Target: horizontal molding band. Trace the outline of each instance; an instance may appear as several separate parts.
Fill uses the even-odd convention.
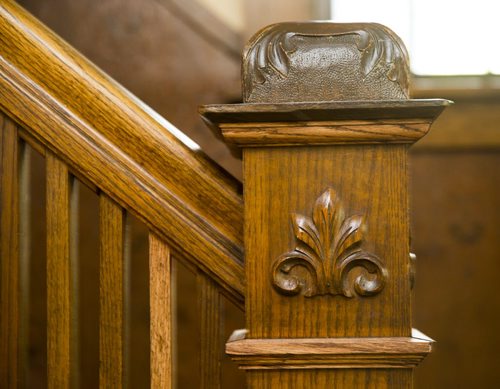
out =
[[[289,369],[332,369],[355,368],[414,368],[431,352],[434,341],[416,330],[412,330],[412,337],[318,338],[280,339],[245,339],[244,332],[240,330],[235,332],[226,344],[226,352],[244,370]]]

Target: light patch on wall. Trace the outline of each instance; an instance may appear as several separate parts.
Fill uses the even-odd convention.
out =
[[[500,2],[489,0],[378,0],[331,0],[331,19],[340,22],[376,22],[386,25],[397,33],[404,41],[410,54],[412,72],[421,75],[439,75],[500,74],[500,52],[497,48],[497,39],[500,35],[498,27],[498,16],[500,12]]]
[[[200,5],[204,6],[208,9],[222,21],[234,30],[239,32],[243,31],[244,23],[243,0],[196,0]]]

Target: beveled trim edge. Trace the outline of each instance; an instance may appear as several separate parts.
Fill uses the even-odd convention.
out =
[[[356,368],[414,368],[431,352],[434,341],[418,331],[414,330],[411,337],[377,337],[355,338],[308,338],[286,339],[246,339],[245,334],[240,330],[234,333],[226,344],[226,352],[243,370],[292,369],[333,369]]]

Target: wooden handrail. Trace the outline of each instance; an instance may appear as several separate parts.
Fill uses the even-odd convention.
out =
[[[196,144],[176,133],[176,129],[98,69],[13,1],[1,0],[0,5],[0,102],[2,110],[29,131],[29,135],[42,143],[67,163],[76,175],[100,188],[121,205],[137,215],[179,255],[203,271],[219,285],[228,297],[243,306],[244,276],[242,253],[242,203],[240,183],[207,158],[196,148]]]

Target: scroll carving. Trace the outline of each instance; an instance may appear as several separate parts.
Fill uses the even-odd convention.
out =
[[[395,84],[399,92],[385,97],[409,98],[409,83],[408,54],[400,38],[384,25],[372,23],[284,23],[267,27],[253,38],[244,55],[244,85],[245,101],[249,101],[255,88],[267,81],[279,85],[276,79],[286,80],[291,70],[292,56],[302,57],[295,66],[302,67],[304,72],[310,72],[312,67],[322,74],[320,78],[329,77],[330,72],[340,72],[331,79],[331,87],[345,87],[344,81],[352,77],[357,78],[358,74],[348,68],[360,67],[359,80],[355,81],[354,87],[357,99],[371,98],[360,84],[366,81],[373,89],[381,88],[380,78],[384,77]],[[323,65],[308,63],[309,59],[303,55],[308,51],[320,47],[326,54],[327,62],[334,64],[338,62],[348,62],[348,67],[331,68],[319,69]],[[360,53],[359,62],[352,62],[346,54],[347,47],[355,46]],[[340,98],[347,91],[332,91],[332,96]],[[371,73],[378,73],[370,80]],[[329,100],[325,95],[320,100]]]
[[[364,225],[362,216],[346,216],[336,192],[332,189],[327,189],[316,201],[313,211],[312,219],[299,214],[292,214],[292,225],[296,243],[295,249],[278,257],[272,265],[272,278],[273,284],[277,291],[283,294],[292,295],[302,294],[307,297],[319,295],[341,295],[351,298],[356,294],[360,296],[370,296],[378,293],[383,289],[388,275],[383,263],[377,256],[362,249],[361,244],[363,239]],[[359,274],[351,276],[351,272],[356,268],[361,269]]]

